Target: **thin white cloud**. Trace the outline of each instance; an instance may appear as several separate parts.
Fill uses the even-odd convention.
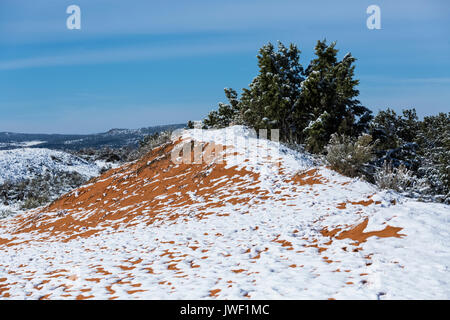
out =
[[[108,48],[57,55],[51,55],[0,61],[0,70],[7,70],[42,67],[75,65],[98,64],[107,63],[141,61],[154,60],[158,59],[186,57],[236,52],[255,51],[258,46],[247,42],[242,42],[238,43],[223,43],[201,44],[194,45],[190,44],[186,45],[147,46],[135,47]]]
[[[375,83],[379,83],[384,85],[389,84],[394,84],[399,85],[403,84],[412,85],[450,85],[450,77],[409,77],[401,76],[397,77],[387,76],[375,76],[363,75],[359,77],[362,84],[371,83],[371,84]]]

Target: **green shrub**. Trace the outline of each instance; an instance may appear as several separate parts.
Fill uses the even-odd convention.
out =
[[[22,209],[26,210],[36,208],[44,205],[50,202],[50,198],[46,195],[45,194],[43,195],[35,196],[31,196],[24,201],[21,206],[21,210]]]
[[[391,189],[400,192],[404,192],[411,188],[413,179],[412,177],[413,175],[411,171],[407,169],[404,165],[400,165],[399,167],[395,168],[391,162],[385,161],[382,167],[377,169],[375,175],[375,181],[376,185],[382,189]]]
[[[355,140],[350,137],[343,135],[333,134],[326,148],[327,153],[326,158],[332,169],[347,176],[354,177],[365,173],[363,166],[373,159],[373,149],[375,144],[372,142],[372,138],[369,134],[364,134],[360,136]]]
[[[139,142],[139,146],[137,150],[132,151],[127,157],[127,161],[133,161],[141,158],[145,155],[150,151],[155,148],[171,141],[171,137],[172,133],[171,131],[166,131],[164,132],[156,133],[152,135],[147,136]]]

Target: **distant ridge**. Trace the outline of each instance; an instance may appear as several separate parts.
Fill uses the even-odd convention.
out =
[[[124,129],[114,128],[104,133],[90,134],[33,134],[4,132],[0,132],[0,150],[7,150],[25,147],[40,148],[46,148],[60,150],[79,150],[85,148],[101,148],[103,147],[118,148],[126,146],[135,146],[144,136],[167,130],[173,130],[185,127],[185,124],[172,124],[155,126],[136,129]]]

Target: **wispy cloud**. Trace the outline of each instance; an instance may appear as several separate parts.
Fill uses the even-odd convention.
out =
[[[388,84],[401,85],[448,85],[450,84],[450,77],[407,77],[401,76],[395,77],[387,75],[383,76],[378,76],[364,75],[360,77],[361,81],[366,84],[370,84],[379,83],[384,85]]]
[[[120,62],[127,62],[186,57],[216,54],[251,51],[255,51],[256,46],[248,42],[236,42],[234,43],[219,43],[174,45],[156,46],[143,46],[112,48],[108,48],[55,55],[49,55],[43,56],[0,61],[0,70],[5,70],[57,66],[96,64]]]

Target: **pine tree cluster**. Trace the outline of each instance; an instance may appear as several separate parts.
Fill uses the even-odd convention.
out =
[[[338,51],[335,47],[336,43],[327,44],[325,40],[318,42],[315,48],[316,58],[312,60],[306,69],[300,64],[300,51],[295,44],[290,44],[288,48],[279,41],[277,50],[270,42],[261,48],[257,57],[258,61],[259,72],[248,88],[244,88],[240,100],[235,90],[226,88],[225,93],[229,104],[220,103],[218,109],[211,112],[203,122],[206,127],[223,127],[233,124],[244,124],[256,130],[263,128],[268,129],[276,128],[280,130],[280,137],[284,142],[305,144],[308,150],[316,153],[322,151],[333,133],[356,135],[363,133],[372,117],[369,109],[361,105],[356,98],[359,93],[356,89],[359,81],[354,79],[354,63],[356,59],[349,53],[340,61],[337,57]]]
[[[256,130],[263,129],[279,129],[281,141],[290,145],[301,145],[308,151],[325,156],[333,169],[350,176],[360,176],[384,188],[388,188],[427,200],[441,201],[449,203],[450,146],[449,113],[426,117],[419,122],[415,109],[404,110],[402,115],[398,115],[391,109],[380,111],[374,119],[371,111],[357,100],[359,93],[357,89],[359,82],[355,77],[355,58],[349,53],[339,60],[335,42],[328,44],[324,41],[318,41],[315,47],[315,57],[305,69],[300,62],[300,51],[294,43],[287,47],[279,41],[277,49],[273,44],[269,43],[261,48],[257,56],[259,72],[247,88],[243,88],[240,98],[235,90],[226,87],[225,94],[229,103],[219,103],[218,109],[210,112],[203,122],[203,128],[220,128],[235,124],[242,124]]]
[[[401,191],[422,199],[450,203],[450,113],[441,113],[437,115],[424,117],[422,121],[418,119],[415,109],[403,110],[403,115],[397,115],[391,108],[384,111],[380,111],[371,124],[370,133],[378,142],[375,149],[376,159],[372,164],[376,167],[376,175],[408,174],[410,183],[402,183]]]

